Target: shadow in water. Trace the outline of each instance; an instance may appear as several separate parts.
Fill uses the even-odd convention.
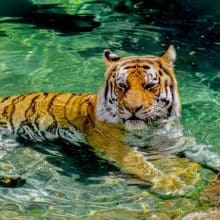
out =
[[[28,142],[22,140],[23,143],[27,143],[32,149],[46,156],[45,160],[54,166],[58,168],[57,172],[61,174],[61,175],[70,176],[77,173],[79,176],[79,178],[75,180],[85,183],[94,183],[94,180],[91,180],[88,178],[109,175],[109,172],[118,172],[119,170],[118,168],[111,164],[107,161],[97,156],[90,146],[83,143],[79,146],[74,145],[70,145],[67,143],[60,142],[58,141],[54,144],[47,145],[39,144],[35,144]]]
[[[75,15],[67,14],[59,8],[59,5],[51,4],[45,5],[29,6],[28,9],[23,13],[18,13],[8,12],[7,16],[13,17],[15,18],[4,19],[0,24],[4,22],[10,23],[31,24],[36,28],[51,29],[66,35],[70,34],[74,34],[80,32],[90,32],[95,28],[100,26],[100,23],[94,20],[94,15]]]
[[[130,176],[121,172],[118,168],[107,161],[97,156],[90,146],[83,143],[79,146],[75,145],[71,145],[60,141],[56,141],[56,143],[46,144],[36,144],[32,142],[25,140],[21,138],[18,138],[18,142],[20,142],[22,147],[28,147],[42,155],[43,159],[54,167],[54,171],[58,173],[62,176],[72,177],[76,174],[79,177],[74,180],[86,184],[92,184],[99,183],[104,179],[98,177],[108,176],[110,172],[112,173],[123,178]],[[23,186],[28,178],[20,175],[0,175],[0,187],[11,187],[9,188],[19,187]]]

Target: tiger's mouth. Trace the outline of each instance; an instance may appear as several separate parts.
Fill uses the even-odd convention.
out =
[[[135,115],[133,115],[126,120],[134,121],[136,121],[143,120],[141,119]]]
[[[141,130],[147,128],[147,124],[148,124],[147,120],[144,120],[134,115],[133,115],[127,119],[125,119],[123,120],[123,124],[124,124],[127,130]]]

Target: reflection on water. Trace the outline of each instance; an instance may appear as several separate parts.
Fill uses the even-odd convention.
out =
[[[57,6],[39,5],[45,3],[61,3],[58,1],[33,1],[35,5],[32,17],[26,14],[21,17],[2,17],[0,21],[1,32],[0,55],[0,95],[4,96],[34,91],[57,91],[86,92],[95,93],[103,81],[104,67],[101,57],[104,49],[109,48],[123,56],[133,54],[161,54],[170,42],[176,46],[178,55],[176,70],[183,105],[182,122],[187,133],[195,137],[199,143],[211,144],[213,152],[219,152],[220,143],[219,128],[220,102],[219,81],[220,77],[219,66],[219,23],[216,17],[207,15],[191,17],[183,23],[177,16],[172,17],[172,13],[167,14],[155,9],[143,11],[137,1],[133,1],[138,5],[135,10],[129,3],[118,5],[116,1],[101,3],[97,0],[95,5],[81,1],[66,1]],[[190,183],[193,187],[189,194],[180,198],[166,199],[150,191],[149,187],[128,176],[107,162],[99,159],[88,150],[84,152],[77,150],[71,153],[65,153],[58,147],[44,146],[27,144],[23,146],[0,151],[1,160],[0,165],[0,174],[4,173],[13,175],[18,174],[24,176],[27,181],[21,188],[1,188],[0,209],[0,214],[6,218],[21,216],[49,216],[53,218],[79,216],[95,215],[101,219],[105,216],[110,216],[109,219],[113,219],[120,215],[121,219],[129,219],[152,218],[153,214],[157,215],[159,219],[168,219],[180,216],[192,211],[200,209],[203,204],[199,204],[199,194],[209,181],[213,180],[213,172],[204,168],[197,170],[190,167],[189,161],[183,158],[171,160],[167,159],[166,164],[170,163],[170,169],[185,170],[185,174],[191,172],[191,176],[199,174],[199,178],[196,184]],[[164,161],[156,161],[162,168]],[[126,13],[122,11],[123,7],[127,9]]]

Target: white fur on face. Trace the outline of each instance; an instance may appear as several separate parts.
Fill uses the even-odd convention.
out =
[[[148,83],[156,83],[154,84],[159,83],[158,79],[157,78],[156,71],[153,66],[149,65],[150,68],[146,70],[145,78],[145,82]]]
[[[120,119],[118,111],[118,99],[116,95],[113,90],[115,89],[109,84],[111,83],[107,81],[103,87],[100,91],[98,95],[98,97],[96,109],[96,115],[99,120],[112,123],[119,123],[120,121]],[[125,68],[120,68],[119,72],[117,76],[117,84],[124,83],[127,76],[127,71],[123,69]],[[108,92],[106,97],[106,95],[106,87],[108,87]]]
[[[97,97],[96,114],[96,116],[99,120],[111,123],[117,123],[119,122],[118,109],[118,103],[116,95],[113,92],[111,93],[111,89],[113,89],[114,88],[109,88],[108,94],[106,100],[105,94],[105,90],[107,85],[105,85],[100,91]],[[110,97],[110,93],[114,95],[112,96],[114,97]]]
[[[120,68],[119,71],[118,76],[117,74],[116,84],[120,87],[119,84],[120,86],[120,83],[126,84],[126,81],[128,74],[127,70],[123,69],[125,68]]]

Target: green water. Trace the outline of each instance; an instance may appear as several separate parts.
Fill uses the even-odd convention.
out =
[[[96,93],[104,78],[104,65],[102,59],[102,53],[104,49],[109,48],[122,56],[135,54],[140,55],[149,54],[160,55],[171,43],[176,46],[178,57],[176,64],[176,74],[179,85],[182,103],[182,122],[186,131],[200,143],[213,145],[212,152],[220,152],[220,66],[219,62],[220,56],[219,20],[215,17],[208,15],[199,16],[185,23],[180,19],[174,19],[172,23],[168,18],[160,19],[149,10],[149,16],[139,14],[133,11],[125,12],[116,9],[111,12],[111,7],[115,7],[115,0],[113,5],[96,3],[78,6],[77,4],[86,1],[65,1],[65,3],[57,8],[46,10],[56,14],[64,13],[69,15],[77,12],[80,15],[92,17],[76,17],[72,30],[69,26],[63,29],[58,23],[40,23],[35,20],[22,19],[14,17],[1,17],[0,25],[0,95],[5,96],[35,91],[55,91],[88,93]],[[104,215],[111,219],[152,219],[154,214],[160,219],[169,219],[176,216],[181,216],[191,211],[199,209],[198,194],[213,176],[212,172],[206,169],[202,169],[202,180],[193,193],[179,198],[165,199],[152,193],[145,187],[132,182],[131,178],[106,162],[90,156],[88,151],[81,159],[79,155],[73,155],[69,156],[58,147],[34,145],[36,146],[23,146],[0,152],[2,156],[0,163],[1,173],[24,175],[28,182],[19,188],[0,188],[0,207],[2,219],[24,219],[38,219],[42,217],[50,219],[91,219],[96,219],[104,219]],[[11,165],[9,170],[3,170],[5,164]],[[36,4],[43,3],[35,0]],[[68,22],[70,18],[62,22]],[[79,23],[76,19],[82,19]]]

